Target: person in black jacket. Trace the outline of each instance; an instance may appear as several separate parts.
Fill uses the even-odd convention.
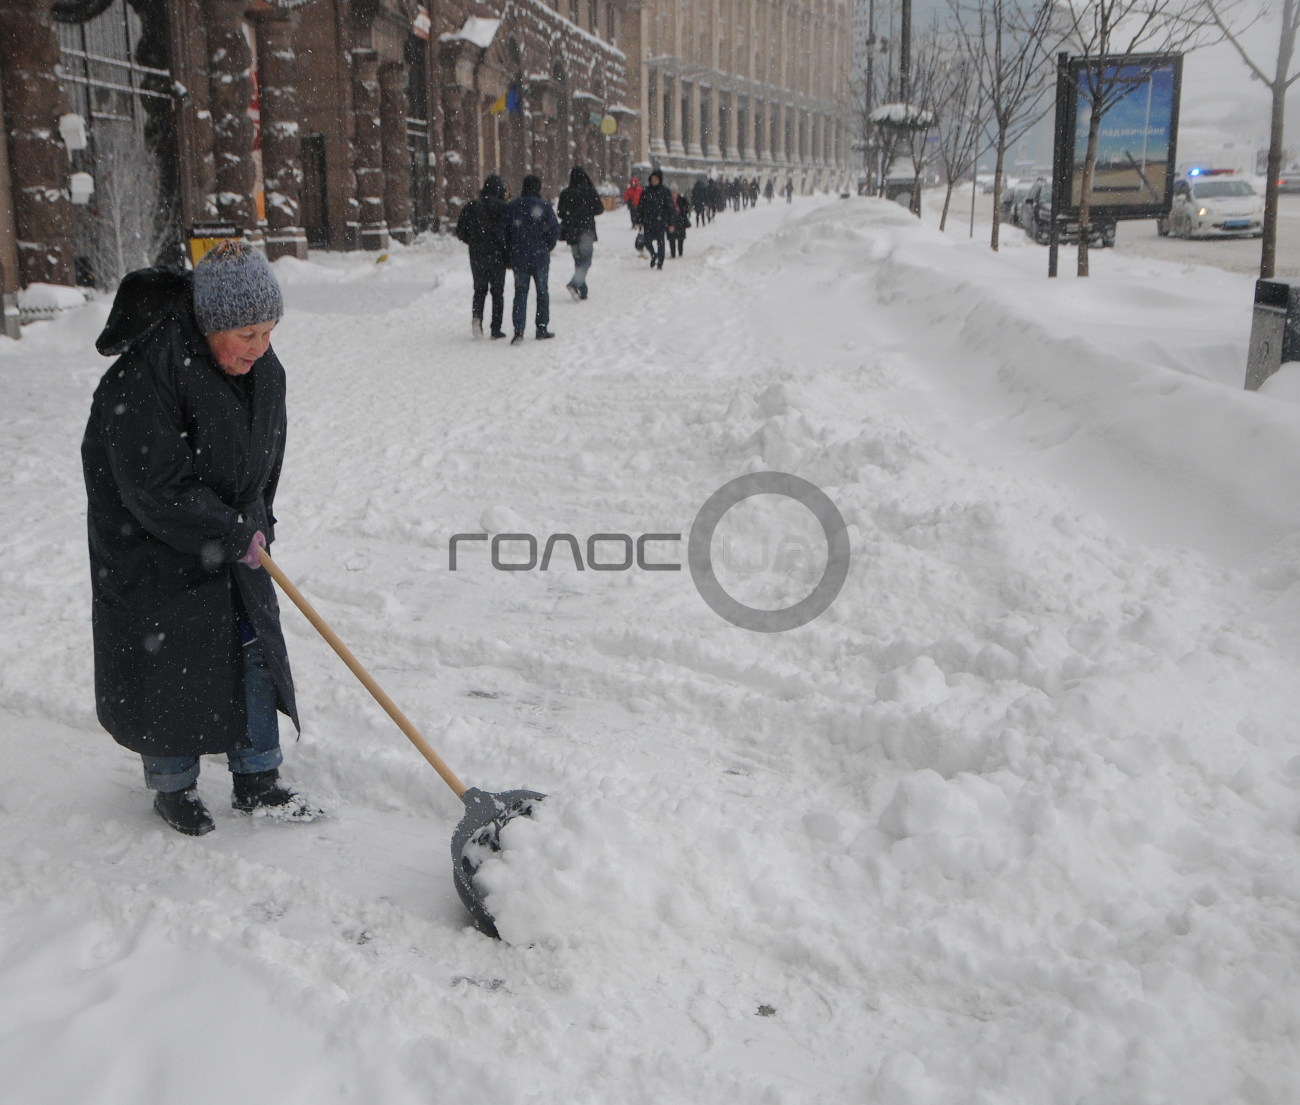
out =
[[[536,339],[543,340],[556,336],[549,329],[549,291],[548,287],[550,255],[559,238],[559,224],[552,206],[541,195],[542,183],[540,177],[531,174],[523,178],[521,195],[507,205],[501,227],[502,241],[507,250],[508,262],[514,273],[514,297],[512,311],[514,334],[510,344],[520,344],[523,340],[530,286],[536,284]]]
[[[206,834],[215,824],[196,790],[201,755],[224,753],[233,776],[233,808],[289,820],[311,820],[321,812],[279,782],[280,750],[277,711],[298,723],[293,684],[271,578],[260,566],[260,552],[275,540],[273,503],[283,460],[286,428],[285,373],[269,342],[283,309],[279,287],[264,256],[242,241],[224,242],[200,261],[193,273],[152,268],[131,273],[122,282],[96,349],[116,358],[95,391],[81,450],[86,489],[97,715],[115,741],[142,757],[146,785],[156,792],[154,808],[171,827],[190,835]]]
[[[561,238],[571,246],[575,266],[574,273],[566,287],[575,300],[585,300],[588,295],[586,279],[594,256],[594,244],[597,239],[595,219],[604,212],[604,205],[589,176],[580,166],[574,166],[571,171],[568,185],[559,194],[557,206]]]
[[[670,257],[676,258],[684,255],[684,243],[686,235],[686,230],[690,225],[690,216],[691,202],[685,194],[677,193],[674,197],[675,207],[677,212],[674,224],[667,236],[670,249]]]
[[[465,205],[458,218],[455,233],[457,238],[468,245],[473,287],[471,331],[475,337],[482,337],[484,306],[490,291],[492,308],[490,332],[492,338],[503,338],[504,287],[507,258],[500,231],[508,191],[500,176],[490,174],[485,180],[478,197]]]
[[[650,268],[662,269],[665,252],[665,235],[675,225],[676,208],[672,195],[662,182],[662,174],[654,169],[649,176],[647,185],[643,190],[638,210],[639,218],[650,254]]]

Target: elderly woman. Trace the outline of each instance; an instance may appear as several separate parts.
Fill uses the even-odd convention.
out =
[[[208,253],[192,272],[146,269],[126,276],[96,347],[104,356],[119,355],[96,389],[81,451],[87,493],[97,714],[113,739],[142,758],[146,785],[155,792],[154,809],[171,827],[187,835],[202,835],[216,827],[196,789],[201,755],[224,753],[233,776],[233,807],[240,812],[309,821],[321,812],[279,781],[280,751],[277,711],[297,721],[294,690],[271,579],[260,568],[259,551],[274,539],[273,500],[285,450],[285,373],[269,342],[283,309],[280,289],[264,256],[243,242],[231,241]]]

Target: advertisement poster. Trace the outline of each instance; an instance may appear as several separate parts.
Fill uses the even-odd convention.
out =
[[[1101,117],[1091,195],[1091,210],[1095,217],[1126,219],[1151,218],[1168,215],[1174,172],[1182,58],[1178,55],[1129,55],[1120,57],[1068,58],[1065,82],[1066,110],[1058,113],[1058,156],[1067,188],[1060,213],[1076,218],[1080,204],[1090,121],[1095,105],[1100,107]]]

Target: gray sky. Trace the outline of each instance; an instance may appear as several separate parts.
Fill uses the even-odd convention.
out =
[[[1180,118],[1180,158],[1211,151],[1189,148],[1193,145],[1210,145],[1234,142],[1267,146],[1271,98],[1268,89],[1254,78],[1230,44],[1224,43],[1187,53],[1185,57]],[[1280,22],[1277,16],[1247,32],[1243,40],[1255,62],[1271,76],[1275,66]],[[1291,88],[1287,103],[1286,138],[1293,157],[1300,156],[1300,81]],[[934,18],[944,19],[949,10],[946,0],[913,0],[913,35],[932,24]],[[876,0],[877,26],[888,26],[891,7],[897,19],[898,0]]]

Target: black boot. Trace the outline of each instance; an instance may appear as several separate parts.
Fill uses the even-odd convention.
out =
[[[545,327],[538,327],[535,334],[536,340],[548,340],[555,337],[554,333],[550,331]]]
[[[322,811],[293,790],[280,784],[277,770],[253,773],[232,773],[233,787],[232,807],[240,812],[259,814],[277,820],[297,821],[301,822],[312,821],[323,815]]]
[[[216,825],[193,785],[183,790],[171,792],[156,792],[153,809],[173,828],[184,835],[201,836],[213,830]]]

